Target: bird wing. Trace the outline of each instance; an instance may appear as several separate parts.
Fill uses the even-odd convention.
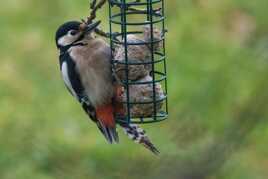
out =
[[[76,71],[76,67],[75,63],[72,59],[68,53],[66,53],[60,56],[60,67],[62,75],[62,77],[66,86],[68,90],[80,103],[85,112],[86,112],[91,119],[91,120],[95,122],[100,130],[103,134],[109,143],[118,142],[118,136],[115,130],[111,130],[111,129],[105,126],[98,120],[97,119],[97,113],[95,108],[91,103],[89,99],[81,82],[79,73]]]
[[[81,82],[79,74],[76,72],[75,68],[75,64],[67,52],[62,56],[60,56],[60,65],[62,76],[62,77],[67,88],[72,95],[80,102],[80,98],[86,97],[85,93],[84,92],[84,88]]]

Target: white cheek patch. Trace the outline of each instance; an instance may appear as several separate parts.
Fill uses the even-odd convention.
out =
[[[58,39],[60,40],[57,41],[58,45],[65,46],[69,45],[71,44],[79,38],[80,34],[80,33],[74,36],[69,33],[68,34]]]
[[[62,67],[62,71],[61,69],[63,79],[65,83],[65,84],[71,92],[73,95],[74,96],[77,98],[77,96],[73,88],[72,87],[69,77],[68,73],[68,69],[67,62],[63,62]]]
[[[68,45],[72,43],[71,41],[71,37],[70,39],[69,35],[67,35],[62,37],[58,40],[58,44],[62,46],[64,46]]]

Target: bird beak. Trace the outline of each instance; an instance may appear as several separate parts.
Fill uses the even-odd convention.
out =
[[[92,23],[86,26],[85,33],[88,33],[95,29],[96,27],[100,25],[101,21],[96,21],[98,22]]]

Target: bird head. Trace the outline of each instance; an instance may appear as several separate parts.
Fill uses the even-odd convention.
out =
[[[95,30],[100,23],[100,21],[95,22],[90,24],[86,24],[81,22],[75,21],[69,21],[60,26],[57,31],[56,34],[55,41],[56,39],[56,44],[59,49],[74,44],[74,43],[82,40],[89,34],[94,30]]]

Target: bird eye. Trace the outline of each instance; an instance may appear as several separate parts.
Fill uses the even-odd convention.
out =
[[[75,35],[79,32],[75,30],[71,30],[70,33],[73,37]]]

